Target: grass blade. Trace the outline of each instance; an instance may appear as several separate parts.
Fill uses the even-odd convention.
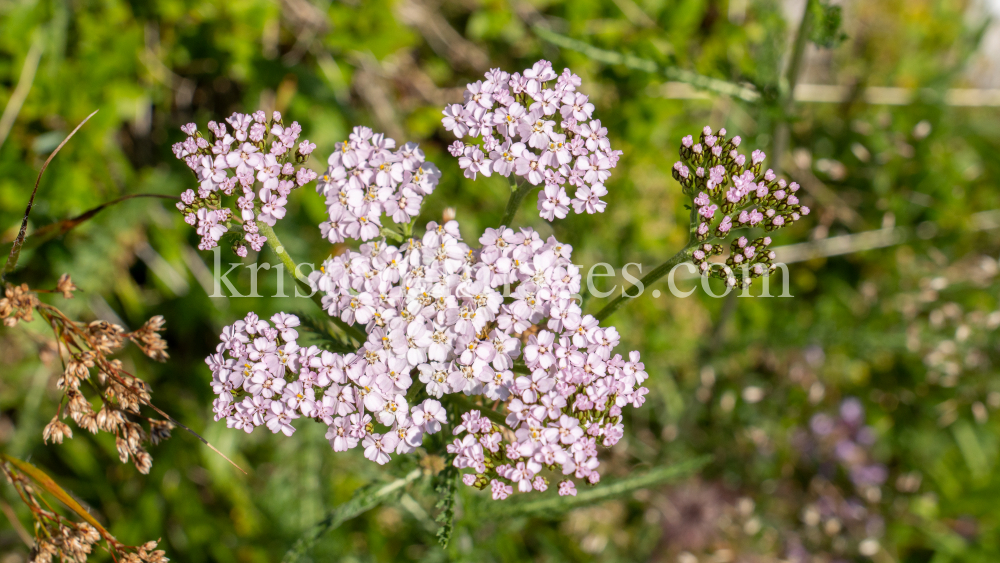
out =
[[[25,59],[18,81],[0,117],[0,148],[4,144],[31,89],[43,51],[42,40],[44,36],[40,33],[36,33]]]
[[[19,233],[12,245],[5,268],[0,273],[0,281],[2,281],[4,276],[12,271],[16,267],[21,248],[24,242],[29,217],[41,178],[50,163],[62,148],[90,118],[94,116],[99,110],[95,110],[82,121],[56,148],[49,156],[43,164],[37,178],[23,217]]]
[[[158,198],[180,200],[178,196],[162,194],[131,194],[104,203],[77,216],[52,223],[36,230],[32,234],[25,237],[22,244],[21,250],[34,248],[48,241],[61,236],[93,217],[102,210],[128,200],[136,198]],[[7,243],[0,250],[0,254],[9,253],[14,243]]]
[[[0,459],[11,464],[34,481],[38,486],[46,491],[95,528],[106,539],[117,542],[113,536],[79,503],[44,472],[29,463],[5,454],[0,454]]]

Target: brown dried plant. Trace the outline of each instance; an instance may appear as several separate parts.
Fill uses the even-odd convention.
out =
[[[140,472],[146,474],[151,468],[152,458],[142,444],[148,440],[155,444],[169,437],[172,428],[179,426],[189,431],[217,453],[222,454],[201,437],[151,403],[151,390],[147,383],[125,370],[121,361],[110,357],[130,341],[149,357],[162,363],[167,360],[166,342],[159,336],[165,324],[162,316],[153,316],[140,329],[130,332],[115,324],[100,320],[85,323],[72,320],[56,307],[38,300],[38,293],[58,293],[70,299],[77,288],[66,273],[59,280],[54,290],[34,290],[25,285],[6,284],[4,297],[0,301],[0,318],[5,326],[12,327],[22,321],[31,322],[36,314],[51,327],[56,338],[56,349],[65,369],[56,384],[63,394],[56,414],[43,430],[44,442],[62,443],[65,438],[72,438],[72,429],[61,420],[70,417],[77,426],[95,434],[104,431],[114,435],[119,456],[123,464],[131,460]],[[154,411],[162,418],[154,418],[144,415],[141,406]],[[95,411],[92,400],[100,399],[100,408]]]
[[[64,394],[56,414],[43,431],[44,440],[59,443],[66,437],[72,438],[72,431],[60,418],[71,417],[78,426],[94,433],[104,430],[115,435],[118,453],[123,464],[131,458],[139,471],[145,474],[151,469],[152,458],[141,445],[147,438],[155,444],[169,437],[172,427],[182,427],[242,472],[246,472],[197,433],[174,419],[151,403],[149,385],[125,370],[119,360],[107,358],[130,340],[152,359],[162,362],[167,360],[166,343],[159,335],[165,320],[160,316],[151,317],[139,330],[128,332],[119,326],[101,320],[87,324],[71,320],[56,307],[39,301],[37,293],[58,293],[69,300],[77,289],[68,274],[62,274],[54,290],[32,290],[25,284],[18,285],[6,284],[4,297],[0,299],[0,318],[5,326],[12,327],[21,321],[31,322],[35,312],[48,323],[55,333],[57,351],[65,370],[57,384]],[[27,237],[28,220],[42,176],[50,163],[63,147],[97,111],[89,115],[59,144],[42,165],[26,208],[18,234],[13,243],[6,263],[0,271],[0,283],[4,282],[4,276],[14,271]],[[103,204],[76,217],[39,229],[32,237],[37,243],[65,232],[86,221],[105,208],[135,197],[175,197],[156,194],[131,194]],[[84,390],[88,389],[101,400],[101,407],[96,413]],[[140,406],[145,406],[159,414],[163,419],[152,419],[141,414]],[[137,420],[148,422],[148,434]],[[96,370],[96,376],[91,378],[91,370]]]
[[[138,546],[129,546],[116,539],[84,508],[46,474],[34,466],[16,458],[0,454],[0,469],[14,488],[25,505],[30,510],[34,524],[34,536],[30,559],[31,563],[49,563],[58,557],[62,562],[85,563],[96,545],[106,550],[115,562],[130,563],[167,563],[164,551],[156,549],[158,541],[150,541]],[[50,505],[38,490],[45,490],[84,520],[78,523],[62,515]],[[103,538],[105,545],[99,545]]]

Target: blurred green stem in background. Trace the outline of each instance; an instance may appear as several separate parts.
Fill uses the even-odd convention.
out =
[[[43,52],[42,39],[42,34],[36,33],[26,57],[16,85],[0,117],[0,148],[2,148],[12,127],[31,88]]]
[[[747,102],[757,102],[761,95],[754,89],[671,66],[663,66],[653,61],[628,54],[624,54],[599,48],[578,40],[559,34],[540,26],[534,26],[534,32],[538,37],[554,45],[579,52],[589,58],[606,64],[621,65],[629,68],[663,76],[669,80],[685,83],[699,89],[740,99]]]
[[[266,237],[268,245],[281,261],[285,268],[296,282],[302,289],[310,292],[310,297],[322,311],[326,311],[322,301],[322,297],[316,289],[312,288],[307,277],[300,272],[298,264],[292,258],[280,241],[273,228],[265,223],[257,221],[258,229]],[[367,339],[366,335],[360,328],[346,323],[336,316],[331,316],[332,321],[348,335],[355,339],[359,345],[363,344]]]
[[[807,0],[803,9],[803,13],[788,62],[786,76],[783,84],[779,118],[774,131],[772,150],[772,159],[774,172],[780,175],[783,168],[784,153],[788,150],[789,134],[789,125],[794,104],[794,92],[798,81],[807,44],[813,12],[813,6],[817,0]]]

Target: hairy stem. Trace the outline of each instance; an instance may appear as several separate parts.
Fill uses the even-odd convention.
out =
[[[638,296],[638,291],[631,295],[629,292],[640,284],[644,287],[657,281],[669,273],[673,267],[682,262],[688,257],[691,250],[700,245],[710,241],[699,242],[693,237],[686,246],[662,264],[651,271],[639,280],[639,284],[630,286],[627,290],[623,290],[623,294],[601,309],[595,316],[598,321],[602,321],[611,315],[621,307],[628,301]]]
[[[696,208],[692,202],[689,220],[689,240],[685,247],[659,266],[640,279],[639,284],[630,286],[627,290],[623,288],[623,294],[601,309],[594,317],[600,322],[611,315],[628,301],[638,296],[639,292],[629,294],[638,285],[646,286],[654,283],[670,272],[672,268],[683,261],[695,247],[705,244],[714,242],[714,237],[704,241],[698,241],[695,235],[699,222]]]
[[[391,228],[383,226],[380,231],[381,235],[386,238],[394,240],[397,244],[401,244],[404,240],[405,235],[402,234]]]
[[[298,265],[285,248],[271,226],[258,221],[258,228],[261,234],[266,237],[268,245],[281,261],[294,280],[302,289],[310,292],[310,297],[320,309],[325,311],[322,301],[322,296],[309,285],[308,278],[298,270]],[[366,333],[355,325],[349,325],[337,317],[331,316],[332,321],[347,334],[356,340],[360,346],[368,339]]]
[[[504,215],[500,222],[500,226],[510,226],[524,198],[536,187],[528,182],[518,185],[518,181],[512,175],[511,190],[511,194],[506,207]]]

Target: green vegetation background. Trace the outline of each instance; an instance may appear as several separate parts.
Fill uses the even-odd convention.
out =
[[[819,561],[858,560],[857,543],[872,534],[884,548],[873,561],[1000,561],[997,461],[1000,432],[996,337],[986,319],[997,307],[997,261],[1000,233],[981,212],[1000,208],[1000,110],[946,105],[945,89],[964,87],[986,24],[958,0],[846,2],[841,28],[831,12],[813,14],[799,82],[850,85],[852,97],[840,103],[784,103],[788,62],[803,5],[749,0],[743,13],[723,0],[426,1],[202,0],[123,1],[0,0],[0,107],[6,107],[31,57],[40,55],[31,88],[7,136],[0,138],[0,221],[3,243],[12,240],[39,167],[58,142],[89,112],[101,110],[59,154],[41,182],[30,226],[37,229],[128,193],[181,193],[193,180],[169,150],[183,136],[178,127],[264,106],[281,109],[325,155],[359,123],[403,141],[417,141],[445,173],[421,220],[437,219],[452,206],[468,240],[499,219],[508,192],[501,178],[467,181],[444,149],[454,138],[440,127],[441,108],[492,65],[514,72],[543,57],[578,72],[622,160],[609,182],[608,213],[545,224],[525,205],[517,220],[571,243],[576,263],[655,266],[678,250],[686,240],[684,198],[670,174],[680,138],[710,124],[744,136],[744,147],[771,151],[784,126],[790,132],[780,159],[787,175],[803,184],[814,214],[776,238],[775,246],[885,228],[899,239],[893,246],[791,264],[791,299],[671,298],[663,281],[611,318],[629,349],[640,349],[651,377],[649,401],[626,419],[626,438],[606,458],[608,479],[710,453],[712,460],[697,479],[547,518],[496,518],[466,510],[475,495],[461,490],[454,539],[445,551],[434,541],[434,493],[416,488],[409,501],[376,508],[324,535],[310,555],[317,561],[525,561],[675,561],[683,550],[703,561],[776,561],[797,541],[812,541]],[[55,362],[42,323],[0,331],[0,449],[41,466],[100,515],[119,538],[132,544],[158,538],[173,561],[273,561],[361,485],[408,470],[394,464],[381,471],[354,452],[334,455],[318,425],[302,423],[293,440],[260,430],[249,436],[212,421],[209,372],[202,359],[214,348],[220,328],[248,312],[317,311],[306,300],[253,298],[209,299],[205,284],[213,256],[193,250],[197,237],[168,202],[142,198],[113,207],[67,235],[23,254],[13,281],[46,288],[67,271],[81,289],[73,301],[53,300],[78,319],[116,319],[133,329],[151,315],[165,315],[171,361],[163,366],[126,353],[122,360],[151,384],[156,403],[251,470],[245,477],[182,431],[151,451],[155,464],[147,477],[118,462],[112,439],[79,431],[63,445],[42,445],[41,430],[56,409]],[[814,413],[835,413],[843,398],[859,397],[877,438],[871,454],[890,474],[871,510],[883,515],[885,531],[811,532],[802,515],[827,483],[844,496],[858,495],[842,470],[819,461],[798,442]],[[757,88],[763,99],[750,103],[711,94],[699,99],[670,99],[665,76],[607,64],[539,39],[536,24],[601,48]],[[294,195],[278,231],[294,257],[319,263],[331,250],[316,229],[324,210],[321,198],[307,190]],[[920,92],[909,106],[869,105],[860,93],[864,85],[915,88]],[[0,523],[0,563],[23,561],[27,551],[4,519]],[[752,499],[754,525],[733,526],[739,510],[737,498]],[[274,291],[275,273],[263,271],[259,291]],[[680,524],[668,514],[679,505],[691,509]],[[585,304],[592,313],[603,304],[596,297]],[[235,285],[249,290],[246,269]],[[15,507],[12,490],[0,492]]]

